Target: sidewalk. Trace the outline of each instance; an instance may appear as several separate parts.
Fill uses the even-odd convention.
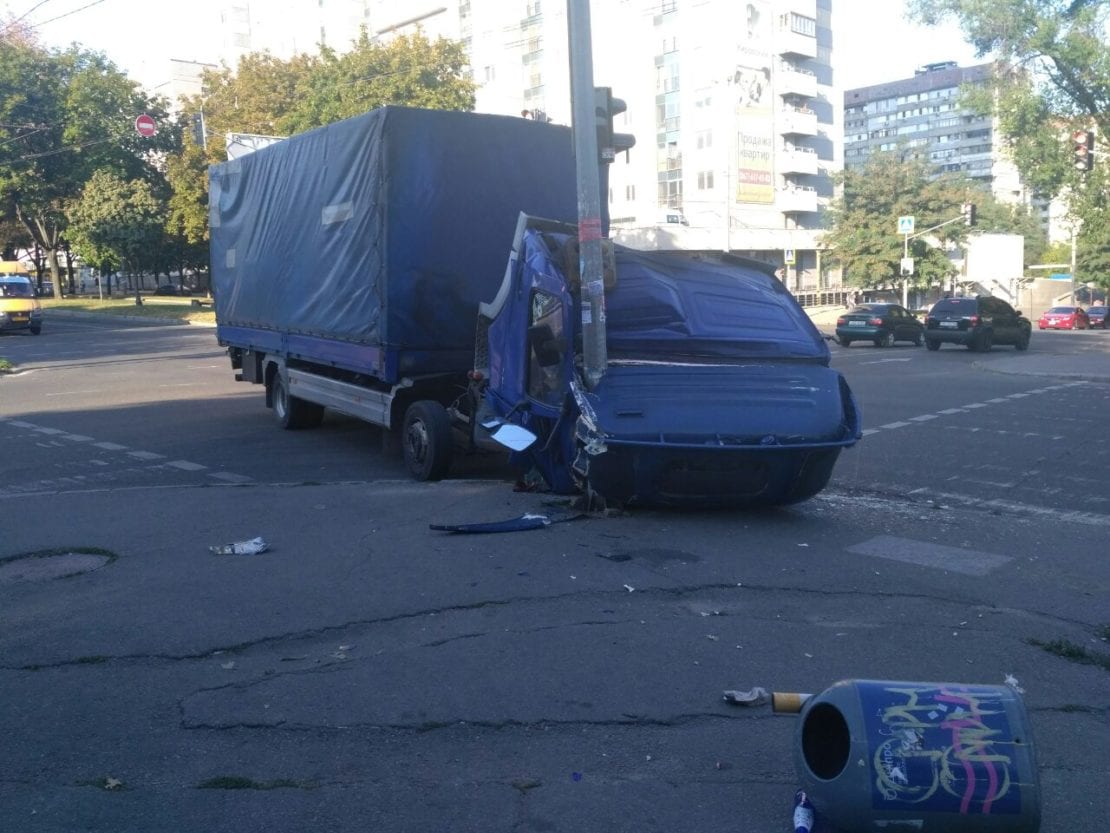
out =
[[[1095,382],[1110,382],[1110,332],[1092,331],[1082,355],[1053,353],[1043,340],[1038,340],[1038,331],[1035,327],[1028,352],[1020,353],[1008,347],[996,348],[990,355],[990,359],[978,358],[972,363],[977,367],[988,372],[1059,379],[1080,380]],[[805,310],[813,322],[822,333],[830,338],[834,335],[836,318],[845,311],[843,306],[809,308]],[[830,349],[838,349],[834,343]]]

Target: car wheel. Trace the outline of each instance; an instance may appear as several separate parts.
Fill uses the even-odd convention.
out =
[[[29,328],[31,334],[36,335],[40,335],[42,328],[42,324],[31,324]]]
[[[887,331],[874,340],[874,342],[876,347],[884,348],[892,346],[894,342],[894,336],[893,332]]]
[[[936,340],[932,339],[925,339],[925,345],[929,351],[938,351],[940,347],[940,342]]]
[[[414,478],[421,481],[433,481],[442,479],[449,469],[452,449],[452,440],[450,420],[444,407],[438,401],[422,400],[413,403],[406,411],[402,431],[402,446],[405,465]]]
[[[1015,346],[1018,351],[1024,351],[1028,349],[1031,337],[1031,333],[1027,332],[1020,335],[1015,345]]]
[[[844,337],[839,337],[838,340],[839,345],[846,348],[850,346],[852,342],[852,340],[848,338]]]
[[[917,332],[914,336],[912,342],[915,347],[920,347],[923,342],[923,337],[921,332]]]
[[[989,331],[981,334],[971,346],[979,352],[991,352],[993,345],[993,334]]]

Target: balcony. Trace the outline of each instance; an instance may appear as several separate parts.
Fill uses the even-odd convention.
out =
[[[795,66],[783,61],[779,66],[775,78],[775,87],[778,95],[793,95],[811,98],[816,97],[818,84],[816,76],[812,71]]]
[[[816,113],[807,107],[794,107],[787,105],[780,110],[778,116],[778,132],[782,135],[818,136],[818,125]]]
[[[799,213],[816,212],[818,208],[817,192],[814,188],[807,186],[791,185],[778,189],[776,193],[776,208],[784,213]]]
[[[788,144],[780,151],[775,160],[777,170],[783,174],[793,174],[814,175],[818,174],[818,155],[812,148],[793,146]]]
[[[775,51],[778,55],[816,59],[818,53],[816,38],[812,35],[801,34],[791,30],[788,24],[780,22],[775,33]]]

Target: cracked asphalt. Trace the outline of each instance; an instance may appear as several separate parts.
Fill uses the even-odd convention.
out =
[[[388,459],[358,460],[367,480],[333,475],[373,445],[345,423],[317,436],[276,432],[261,405],[228,380],[226,367],[207,370],[205,349],[182,350],[212,396],[194,410],[225,415],[219,446],[167,448],[114,431],[107,418],[73,435],[76,418],[65,404],[13,406],[13,390],[69,390],[82,379],[94,403],[99,374],[117,372],[106,358],[0,381],[0,447],[8,448],[0,497],[0,832],[105,833],[536,831],[775,831],[789,829],[797,774],[798,718],[724,702],[726,689],[816,693],[845,678],[1020,686],[1035,742],[1044,833],[1102,830],[1110,744],[1110,600],[1105,476],[1082,470],[1090,502],[1069,512],[1066,492],[1007,486],[1013,472],[984,472],[1001,497],[961,498],[948,480],[874,488],[875,464],[916,450],[914,437],[933,430],[954,447],[1026,449],[1007,429],[1060,406],[1059,445],[1088,436],[1110,394],[1097,378],[1030,395],[1043,380],[984,373],[1011,400],[909,425],[920,409],[876,414],[877,434],[846,455],[829,490],[799,506],[751,513],[634,512],[586,517],[527,532],[471,536],[432,531],[428,525],[497,520],[566,507],[544,495],[514,493],[506,479],[478,471],[436,484],[412,483]],[[70,552],[82,556],[74,574],[20,568],[20,558]],[[932,410],[973,401],[960,385],[963,354],[942,354],[952,398]],[[259,555],[219,556],[208,547],[258,536],[270,545]],[[878,386],[914,370],[908,361],[883,378],[884,364],[850,371]],[[83,460],[84,487],[66,481],[62,462],[101,439]],[[137,337],[131,375],[178,359],[145,360],[151,336]],[[170,391],[164,410],[134,409],[126,417],[156,423],[179,404]],[[859,349],[844,359],[863,363],[878,354]],[[248,482],[215,478],[225,467]],[[31,340],[4,348],[46,349]],[[176,382],[192,379],[174,363]]]

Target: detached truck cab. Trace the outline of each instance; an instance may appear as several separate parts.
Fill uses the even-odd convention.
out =
[[[569,128],[503,116],[387,107],[289,139],[210,169],[210,221],[217,334],[241,380],[261,384],[281,428],[313,427],[328,407],[398,432],[408,469],[420,480],[443,478],[454,454],[498,448],[492,437],[505,424],[526,428],[535,440],[510,454],[514,467],[558,493],[587,492],[614,503],[721,505],[792,503],[825,487],[840,450],[860,437],[859,414],[843,377],[830,368],[826,342],[767,266],[719,254],[692,252],[639,252],[611,246],[606,249],[608,364],[601,382],[589,390],[581,380],[582,309],[578,298],[577,196]]]

